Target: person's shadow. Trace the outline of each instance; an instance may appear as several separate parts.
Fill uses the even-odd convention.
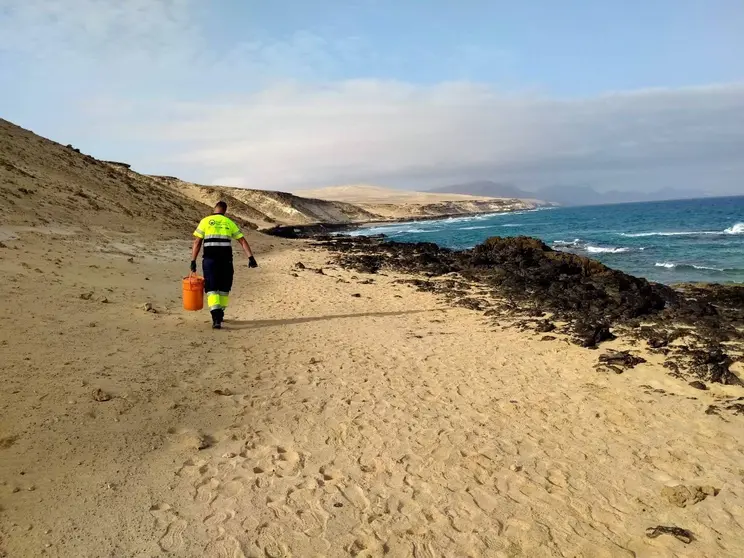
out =
[[[267,320],[231,320],[225,319],[224,324],[226,329],[251,329],[287,325],[294,325],[322,321],[356,318],[371,317],[391,317],[431,312],[439,311],[436,309],[428,309],[424,310],[413,310],[389,312],[375,312],[351,314],[343,314],[320,316]]]

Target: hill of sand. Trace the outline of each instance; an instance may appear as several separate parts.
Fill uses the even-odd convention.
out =
[[[127,164],[101,161],[36,135],[4,120],[0,120],[0,214],[7,223],[16,223],[20,215],[31,215],[39,223],[53,219],[60,223],[73,224],[82,229],[102,224],[125,232],[131,229],[133,222],[143,223],[158,219],[171,231],[181,231],[220,199],[227,201],[232,215],[243,225],[253,228],[267,228],[278,225],[303,225],[315,223],[349,223],[515,210],[535,207],[534,202],[444,194],[426,194],[363,186],[330,188],[303,192],[302,196],[282,192],[198,185],[172,177],[142,175],[131,170]],[[91,214],[83,222],[77,217],[81,211]]]
[[[158,221],[165,237],[183,232],[204,215],[208,208],[183,196],[174,195],[172,190],[143,175],[123,172],[120,167],[108,164],[41,137],[8,122],[0,119],[0,219],[3,225],[45,225],[53,222],[57,225],[83,230],[101,227],[120,232],[133,232]]]
[[[171,178],[154,177],[160,182],[186,196],[210,205],[221,199],[226,200],[231,208],[231,212],[263,228],[284,224],[289,225],[304,225],[314,223],[351,223],[377,220],[381,217],[351,203],[306,198],[282,192],[225,187],[208,187]]]
[[[0,142],[0,281],[5,291],[0,308],[0,556],[17,557],[355,557],[737,557],[744,556],[744,451],[740,416],[705,412],[740,389],[714,384],[702,392],[664,373],[661,355],[644,353],[648,362],[619,375],[594,370],[598,353],[566,343],[559,333],[550,339],[517,329],[508,317],[457,307],[431,293],[412,290],[409,277],[390,271],[369,275],[342,269],[312,243],[282,241],[251,231],[247,235],[261,267],[252,270],[236,255],[236,281],[224,331],[211,331],[208,314],[180,310],[179,284],[188,266],[191,228],[206,207],[155,180],[134,178],[65,148],[3,123]],[[681,528],[677,537],[651,527]],[[608,347],[629,348],[619,338]]]
[[[231,215],[242,224],[254,228],[272,227],[278,224],[297,225],[322,222],[344,223],[380,220],[380,216],[348,203],[301,198],[288,193],[220,187],[208,187],[182,181],[176,178],[147,176],[132,171],[127,164],[101,161],[27,131],[0,118],[0,216],[5,224],[29,224],[29,216],[36,224],[51,221],[84,229],[101,225],[124,232],[132,230],[135,224],[140,225],[158,220],[169,235],[172,231],[184,232],[220,199],[228,201]]]
[[[311,190],[299,190],[295,192],[299,196],[339,201],[353,204],[384,219],[401,219],[421,217],[432,218],[430,217],[483,213],[492,213],[533,209],[542,204],[534,200],[527,200],[500,198],[492,198],[455,194],[444,194],[406,191],[367,185],[351,185],[322,188]]]
[[[347,185],[343,186],[335,186],[316,189],[300,190],[293,192],[297,195],[304,197],[332,200],[350,203],[415,203],[419,204],[436,203],[447,201],[474,201],[491,200],[495,198],[445,193],[431,193],[408,191],[369,185]]]

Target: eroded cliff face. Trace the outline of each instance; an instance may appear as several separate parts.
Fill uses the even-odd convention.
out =
[[[503,212],[533,209],[537,207],[552,205],[538,200],[507,198],[496,198],[456,194],[407,191],[368,185],[345,185],[309,190],[300,190],[295,192],[299,196],[324,199],[353,204],[371,213],[375,214],[382,220],[397,220],[415,218],[431,218],[470,214]]]
[[[348,224],[381,221],[444,217],[459,215],[527,210],[537,208],[541,203],[531,200],[480,198],[465,196],[451,196],[457,199],[446,199],[447,196],[427,195],[414,192],[401,192],[379,189],[375,191],[391,192],[386,202],[384,195],[377,196],[374,201],[366,201],[362,195],[357,202],[337,199],[331,193],[329,199],[322,199],[325,190],[319,190],[317,198],[311,190],[305,196],[282,192],[219,186],[204,186],[175,179],[159,177],[166,185],[189,197],[210,205],[221,199],[227,200],[233,213],[263,229],[280,225],[305,225],[318,223],[335,224]]]
[[[509,199],[486,199],[482,200],[453,200],[430,203],[358,203],[357,206],[371,213],[378,215],[381,220],[397,220],[411,218],[429,218],[486,213],[495,213],[535,209],[538,205],[527,200]]]
[[[279,225],[305,225],[317,223],[344,224],[519,210],[536,207],[531,201],[479,198],[468,196],[436,196],[376,188],[379,196],[355,203],[342,199],[324,199],[281,192],[216,186],[205,186],[166,176],[148,176],[133,171],[128,163],[98,160],[71,146],[65,146],[44,138],[4,120],[0,120],[0,216],[5,224],[20,225],[53,223],[81,227],[99,227],[122,231],[135,230],[159,219],[165,234],[179,235],[188,229],[220,199],[228,202],[230,214],[245,226],[256,229],[270,228]]]
[[[204,213],[207,208],[194,200],[176,193],[170,188],[148,177],[129,171],[124,164],[103,162],[82,153],[71,146],[65,146],[46,139],[4,120],[0,120],[0,219],[4,225],[19,226],[59,225],[78,229],[97,228],[123,232],[135,231],[159,221],[163,236],[178,236],[190,228]]]
[[[355,205],[341,202],[306,198],[283,192],[216,186],[206,186],[185,182],[174,178],[154,177],[166,186],[183,195],[211,206],[220,199],[227,201],[231,214],[253,223],[259,228],[266,228],[278,225],[304,225],[321,222],[330,223],[352,223],[378,220],[380,216]]]

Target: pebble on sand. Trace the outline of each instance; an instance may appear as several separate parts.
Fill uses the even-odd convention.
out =
[[[93,392],[92,396],[95,401],[100,402],[105,402],[111,400],[111,395],[103,391],[103,390],[99,388],[94,391]]]

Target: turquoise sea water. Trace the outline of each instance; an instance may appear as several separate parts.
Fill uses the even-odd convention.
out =
[[[726,283],[744,283],[744,196],[736,197],[568,208],[557,208],[525,212],[425,221],[366,227],[351,234],[384,234],[392,240],[403,242],[432,242],[455,249],[469,248],[492,236],[531,236],[539,238],[555,249],[569,251],[599,260],[611,267],[658,282],[671,283],[694,281]]]

